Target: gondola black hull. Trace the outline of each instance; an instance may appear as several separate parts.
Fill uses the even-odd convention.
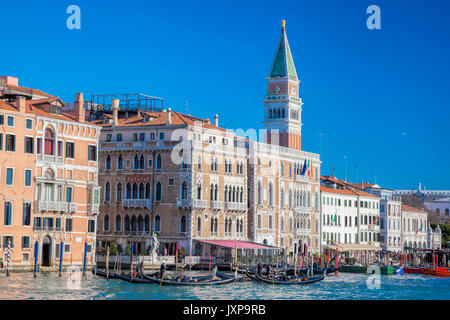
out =
[[[153,282],[154,283],[159,284],[165,286],[202,286],[217,285],[221,285],[234,282],[235,281],[235,277],[234,276],[230,278],[223,278],[215,280],[201,281],[181,281],[163,280],[145,275],[144,276],[145,278]]]
[[[324,275],[310,277],[305,280],[296,281],[294,280],[289,281],[289,280],[284,281],[269,279],[261,277],[256,274],[253,274],[247,273],[247,276],[253,280],[264,283],[268,284],[279,285],[304,285],[314,283],[320,281],[324,279]]]

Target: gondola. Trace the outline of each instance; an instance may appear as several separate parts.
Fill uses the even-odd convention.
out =
[[[117,274],[117,277],[122,280],[132,283],[145,283],[149,284],[150,283],[154,283],[144,277],[138,277],[140,276],[132,277],[128,275],[121,275]]]
[[[227,274],[219,272],[216,273],[217,277],[223,278],[227,278],[227,279],[231,278],[235,278],[235,274]],[[238,277],[234,280],[237,282],[243,282],[252,281],[246,277]]]
[[[284,280],[270,279],[262,277],[261,277],[256,274],[247,273],[247,276],[252,279],[252,280],[269,284],[278,285],[302,285],[309,284],[320,281],[324,279],[324,274],[316,276],[310,277],[301,277],[303,276],[291,277],[290,279]],[[281,279],[281,276],[277,278]]]
[[[211,279],[213,275],[210,275],[211,278],[200,281],[197,279],[201,277],[192,277],[193,280],[190,281],[191,277],[178,278],[177,280],[161,279],[146,275],[143,277],[154,283],[166,286],[195,286],[216,285],[220,285],[230,283],[235,281],[235,276],[225,278],[219,277],[219,279]]]
[[[92,273],[95,275],[106,278],[108,277],[109,279],[116,279],[118,278],[115,272],[109,272],[108,276],[106,271],[98,270],[98,269],[96,270],[92,269]]]

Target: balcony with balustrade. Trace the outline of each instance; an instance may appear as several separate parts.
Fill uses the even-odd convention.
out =
[[[144,208],[151,209],[151,200],[149,199],[123,199],[122,201],[122,205],[123,207],[134,208]]]
[[[70,202],[70,203],[66,202],[46,201],[37,200],[36,202],[35,200],[35,207],[37,211],[51,211],[69,213],[75,213],[77,210],[77,204],[75,203]]]
[[[223,202],[221,201],[215,201],[211,200],[211,209],[215,210],[219,210],[223,209]]]
[[[37,161],[53,163],[61,164],[64,163],[64,159],[63,156],[51,155],[41,154],[37,154],[36,157]]]
[[[229,211],[246,211],[247,209],[247,203],[228,202],[227,202],[225,202],[225,209]]]

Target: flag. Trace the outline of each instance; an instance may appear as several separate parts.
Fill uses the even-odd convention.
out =
[[[332,222],[336,222],[337,216],[337,212],[335,212],[335,215],[332,221]]]
[[[307,165],[306,158],[302,169],[301,175],[304,175],[306,171]]]
[[[310,163],[310,162],[308,159],[308,175],[312,174],[311,173],[310,166],[311,168]]]
[[[418,230],[416,232],[416,236],[420,230],[421,231],[422,231],[423,223],[422,224]]]
[[[376,217],[373,223],[374,224],[376,224],[378,221],[379,217]]]

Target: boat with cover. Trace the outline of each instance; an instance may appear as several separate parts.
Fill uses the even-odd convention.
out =
[[[321,275],[309,277],[303,276],[299,276],[275,275],[270,278],[268,277],[262,277],[256,274],[252,274],[249,272],[247,272],[247,276],[252,280],[269,284],[285,285],[304,285],[309,284],[323,280],[325,277],[325,272]]]

